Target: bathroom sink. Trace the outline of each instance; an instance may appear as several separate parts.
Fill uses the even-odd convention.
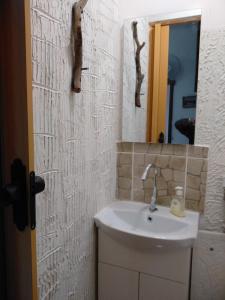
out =
[[[95,222],[98,228],[102,230],[113,238],[121,241],[121,242],[133,247],[144,248],[148,249],[153,247],[164,248],[192,247],[197,237],[199,220],[199,214],[191,211],[186,211],[186,216],[181,218],[176,217],[170,213],[170,209],[166,207],[157,206],[158,210],[152,214],[149,210],[149,205],[143,203],[128,201],[117,201],[100,211],[95,217]]]

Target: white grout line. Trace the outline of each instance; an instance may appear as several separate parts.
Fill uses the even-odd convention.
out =
[[[186,145],[186,158],[185,171],[184,186],[184,194],[185,208],[186,206],[186,196],[187,180],[187,171],[188,161],[189,145]]]
[[[183,158],[187,156],[186,155],[182,155],[170,154],[164,154],[156,153],[140,152],[135,152],[133,151],[133,154],[137,155],[141,155],[156,156],[174,156],[179,158]],[[132,152],[116,152],[119,154],[131,154]],[[193,158],[199,159],[201,158],[194,157],[190,157]]]
[[[134,143],[132,143],[132,175],[131,190],[131,201],[135,200],[132,198],[134,198],[133,195],[133,188],[134,174]]]

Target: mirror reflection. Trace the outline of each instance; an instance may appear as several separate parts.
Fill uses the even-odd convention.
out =
[[[201,20],[200,14],[183,17],[169,16],[154,18],[148,17],[134,19],[125,21],[124,28],[124,61],[123,84],[123,126],[122,137],[123,141],[136,142],[168,143],[173,144],[194,144],[196,115],[197,95],[199,52]]]

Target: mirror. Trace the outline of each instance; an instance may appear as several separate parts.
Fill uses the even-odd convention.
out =
[[[201,14],[200,9],[196,11],[172,14],[165,16],[153,16],[126,20],[124,24],[123,87],[123,99],[122,140],[128,142],[144,142],[178,144],[194,144],[196,112],[200,34],[201,22]]]

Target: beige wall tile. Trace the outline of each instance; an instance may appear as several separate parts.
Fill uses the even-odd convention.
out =
[[[145,200],[145,194],[144,190],[135,190],[133,193],[133,200],[136,201],[144,202]]]
[[[173,145],[173,154],[177,156],[186,156],[187,150],[187,145]]]
[[[134,171],[133,176],[135,178],[137,178],[141,180],[141,178],[144,172],[145,167],[144,166],[136,165],[135,167],[134,165],[133,173]]]
[[[188,148],[188,155],[189,157],[202,158],[208,158],[208,151],[209,151],[208,147],[204,147],[189,145]]]
[[[143,166],[143,167],[148,164],[146,163],[145,162],[145,155],[143,154],[134,154],[134,160],[133,164],[134,162],[134,167],[139,166]]]
[[[180,157],[172,156],[170,160],[170,165],[169,163],[170,168],[175,169],[173,170],[185,171],[186,163],[186,158],[182,157]]]
[[[206,192],[206,185],[205,184],[201,184],[200,187],[201,197],[204,196],[205,196]]]
[[[118,179],[118,187],[119,189],[123,189],[130,190],[131,188],[132,180],[128,178],[120,177]]]
[[[118,189],[117,194],[118,199],[123,200],[131,200],[131,190],[122,189]]]
[[[167,189],[166,190],[168,189],[168,185],[164,178],[162,177],[157,176],[156,181],[157,189],[159,190],[163,190]]]
[[[201,172],[201,182],[202,184],[206,184],[207,180],[207,172]]]
[[[118,162],[117,160],[118,166],[127,165],[131,165],[132,163],[132,154],[120,153],[118,153]]]
[[[121,177],[132,178],[132,166],[130,165],[121,165],[123,166],[118,166],[118,176]]]
[[[168,190],[166,189],[164,190],[158,190],[157,193],[158,198],[159,197],[164,196],[168,196]]]
[[[144,190],[145,194],[145,201],[146,203],[150,203],[153,192],[153,189],[147,189],[147,188]]]
[[[134,161],[133,172],[133,176],[138,178],[140,179],[145,169],[144,157],[142,156],[137,156],[135,155]],[[136,158],[138,159],[135,159]]]
[[[117,162],[117,186],[118,190],[117,193],[117,197],[122,200],[131,199],[132,176],[132,154],[126,153],[118,153],[117,156],[118,157]]]
[[[161,154],[162,146],[162,144],[149,144],[148,153],[151,154]]]
[[[143,183],[142,181],[142,187],[144,187],[144,189],[153,189],[154,185],[154,181],[153,176],[149,178]]]
[[[149,144],[145,143],[134,143],[134,153],[146,153],[148,152]]]
[[[195,189],[200,190],[200,188],[201,180],[199,176],[189,175],[187,175],[187,187]]]
[[[140,177],[134,177],[133,180],[133,189],[136,190],[143,190],[144,188],[144,184],[141,179]]]
[[[157,200],[157,202],[160,206],[161,205],[165,206],[170,207],[172,199],[170,196],[159,196]]]
[[[132,152],[133,150],[133,143],[125,142],[120,142],[122,143],[117,143],[117,152]]]
[[[180,145],[164,144],[163,146],[162,144],[162,149],[161,154],[163,155],[167,155],[184,156],[185,158],[187,151],[187,146],[185,145]]]
[[[173,155],[174,153],[174,149],[173,145],[169,144],[163,144],[162,146],[162,150],[161,154],[164,155]]]
[[[201,213],[205,212],[204,211],[205,205],[205,196],[204,196],[200,199],[199,203],[199,207],[198,211]]]
[[[195,211],[199,211],[199,202],[191,200],[186,200],[185,203],[186,210],[187,209]]]
[[[206,159],[203,160],[203,164],[202,171],[204,172],[208,172],[208,160]]]
[[[196,175],[200,176],[201,174],[202,169],[203,167],[203,163],[204,161],[202,159],[188,158],[187,169],[187,171],[189,174]]]
[[[156,167],[163,168],[163,169],[168,168],[170,163],[171,157],[172,156],[166,156],[168,155],[162,156],[163,155],[160,155],[156,156],[156,158],[155,163]]]
[[[158,155],[151,155],[147,154],[145,156],[144,155],[145,165],[150,164],[148,163],[155,164],[157,156]]]
[[[173,180],[173,170],[168,168],[166,169],[162,169],[161,172],[161,176],[166,180],[164,181],[169,181]]]
[[[174,182],[180,183],[178,182],[184,183],[185,179],[185,173],[184,171],[180,171],[174,170],[173,173],[173,178]]]
[[[186,191],[186,199],[198,201],[200,201],[201,197],[201,195],[200,190],[192,189],[191,188],[187,188]]]

